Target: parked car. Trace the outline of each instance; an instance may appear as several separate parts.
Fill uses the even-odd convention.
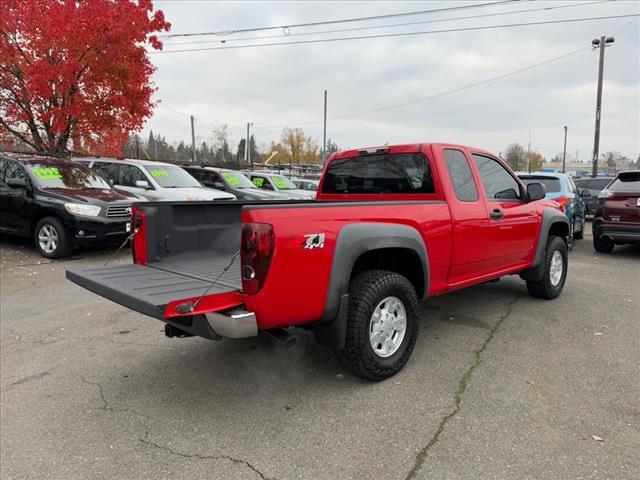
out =
[[[531,296],[548,299],[559,297],[567,276],[569,221],[556,202],[544,199],[544,185],[532,181],[526,188],[498,157],[484,150],[456,145],[423,143],[338,152],[330,157],[315,202],[244,205],[238,202],[185,203],[141,203],[134,208],[133,264],[103,268],[67,269],[68,279],[122,305],[163,321],[167,337],[199,336],[210,339],[251,337],[262,330],[281,339],[290,340],[289,326],[313,330],[316,340],[334,348],[340,361],[351,373],[370,380],[382,380],[398,372],[410,358],[419,331],[418,300],[490,281],[505,275],[518,274],[525,280]],[[144,283],[145,289],[132,288]]]
[[[532,182],[542,183],[546,188],[546,194],[545,198],[554,200],[559,203],[569,220],[572,234],[572,239],[582,239],[584,234],[586,215],[586,205],[583,199],[579,194],[573,179],[568,174],[539,172],[528,174],[522,174],[518,175],[525,185]]]
[[[315,198],[315,193],[299,189],[288,179],[285,176],[275,173],[259,171],[247,171],[243,172],[257,187],[263,190],[272,191],[287,195],[288,198],[293,199],[311,199]]]
[[[101,176],[111,184],[119,189],[138,195],[152,201],[189,201],[232,200],[237,199],[234,195],[216,190],[203,187],[200,183],[182,168],[172,164],[147,160],[131,159],[78,158],[73,160],[86,165]]]
[[[319,180],[315,180],[300,178],[293,178],[291,180],[298,189],[307,191],[316,192],[319,185]]]
[[[615,177],[585,177],[581,178],[573,179],[580,195],[586,203],[586,215],[593,215],[596,210],[597,204],[597,199],[598,195]]]
[[[599,194],[597,198],[597,205],[592,222],[594,248],[597,252],[608,253],[612,251],[615,245],[620,245],[629,243],[640,244],[640,170],[619,173]]]
[[[87,168],[70,161],[33,155],[22,155],[0,154],[0,231],[33,238],[36,248],[45,258],[60,258],[70,254],[74,246],[121,243],[129,236],[131,221],[131,203],[139,200],[135,195],[116,191],[103,179]]]
[[[276,192],[259,189],[241,172],[233,170],[200,166],[186,165],[182,167],[205,187],[225,191],[234,195],[240,200],[285,200],[289,198],[285,195]]]

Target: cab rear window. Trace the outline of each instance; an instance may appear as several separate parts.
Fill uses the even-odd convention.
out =
[[[348,159],[336,160],[331,163],[326,172],[322,192],[328,194],[427,194],[435,192],[432,174],[427,158],[422,153],[408,153],[404,154],[388,154],[365,156]]]

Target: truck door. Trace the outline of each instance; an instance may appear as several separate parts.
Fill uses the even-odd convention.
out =
[[[535,209],[526,199],[524,189],[514,176],[500,161],[487,155],[473,153],[473,158],[482,182],[488,215],[489,227],[489,233],[484,268],[486,273],[496,272],[524,264],[528,261],[536,243],[539,223]]]
[[[449,186],[444,187],[453,193],[448,195],[452,222],[452,255],[447,280],[449,284],[457,283],[477,277],[483,269],[487,248],[487,230],[489,225],[485,203],[481,197],[470,167],[470,159],[460,150],[452,148],[444,148],[442,153],[448,172],[448,179]]]

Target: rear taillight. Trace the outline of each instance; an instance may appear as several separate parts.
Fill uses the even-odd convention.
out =
[[[554,199],[562,208],[563,211],[566,211],[566,209],[569,203],[569,198],[565,196],[561,196],[559,197]]]
[[[598,204],[600,205],[604,205],[606,199],[610,198],[610,197],[614,196],[614,192],[612,192],[608,190],[603,190],[599,192],[598,197]]]
[[[131,249],[134,264],[140,264],[144,265],[148,264],[146,238],[146,226],[145,215],[140,211],[135,208],[132,209],[131,225],[131,229],[134,234],[133,238],[131,241]]]
[[[269,269],[274,249],[274,239],[272,226],[268,224],[258,223],[248,223],[243,225],[241,241],[241,272],[243,289],[244,293],[251,295],[256,294],[263,286]]]

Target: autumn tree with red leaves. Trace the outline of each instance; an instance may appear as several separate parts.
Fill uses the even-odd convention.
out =
[[[155,89],[150,79],[155,68],[149,60],[145,45],[159,50],[163,46],[154,33],[169,30],[170,24],[166,22],[162,10],[154,11],[151,0],[0,0],[0,141],[8,145],[19,143],[27,144],[38,153],[60,156],[73,152],[118,156],[130,133],[140,129],[154,107],[151,96]]]

